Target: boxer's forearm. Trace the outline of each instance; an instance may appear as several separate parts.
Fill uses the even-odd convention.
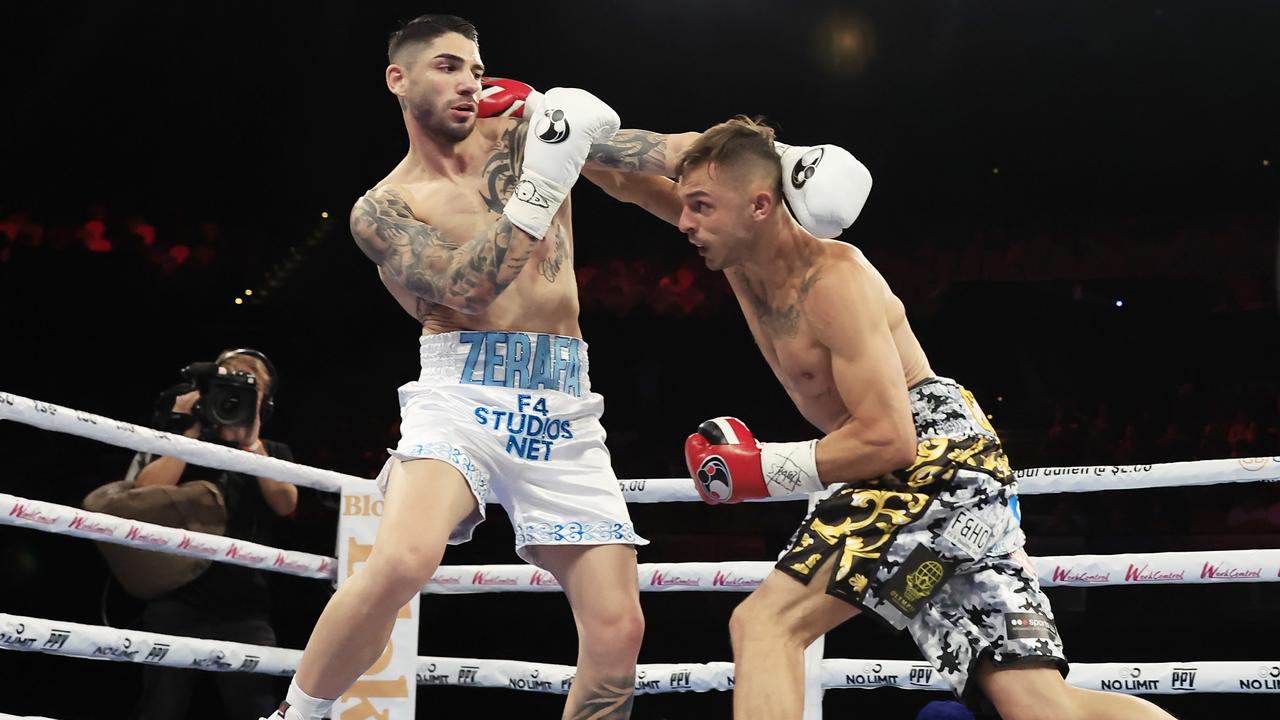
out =
[[[861,423],[854,422],[831,433],[819,440],[816,450],[816,462],[819,476],[824,484],[861,481],[873,478],[908,467],[915,459],[915,438],[906,436],[883,423]]]
[[[606,142],[593,144],[588,155],[587,166],[602,169],[652,174],[674,177],[681,157],[690,145],[699,137],[700,133],[688,133],[666,134],[634,129],[621,129]]]
[[[676,184],[668,178],[586,167],[581,175],[599,187],[610,196],[620,201],[637,205],[662,220],[674,225],[678,223],[682,205],[680,198],[675,191]]]

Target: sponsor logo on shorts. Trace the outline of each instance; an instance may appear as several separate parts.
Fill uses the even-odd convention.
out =
[[[1038,613],[1005,613],[1006,627],[1006,634],[1009,640],[1036,638],[1057,639],[1058,633],[1055,623],[1047,617]]]
[[[1180,691],[1195,691],[1195,682],[1198,668],[1192,667],[1172,669],[1170,689]]]
[[[990,526],[975,515],[966,510],[962,509],[956,512],[948,526],[941,536],[966,553],[973,559],[978,559],[984,557],[994,538],[994,531]]]
[[[458,685],[473,685],[477,684],[477,675],[479,668],[478,666],[468,666],[464,665],[459,667],[458,680]]]
[[[948,563],[944,562],[938,554],[924,545],[918,545],[904,561],[895,573],[886,582],[880,594],[908,618],[914,618],[919,612],[925,602],[944,584],[950,579],[955,569]]]
[[[687,689],[691,688],[691,681],[692,671],[685,669],[675,670],[670,674],[669,685],[670,689],[675,689],[682,688]]]
[[[550,462],[553,448],[558,441],[574,438],[571,420],[552,417],[547,397],[521,393],[516,396],[516,410],[487,406],[476,406],[471,413],[478,424],[505,436],[504,450],[510,455],[525,460]],[[451,458],[455,464],[462,462],[463,457]]]
[[[459,343],[468,347],[459,383],[531,390],[550,390],[562,392],[577,397],[581,397],[581,369],[580,362],[581,340],[563,336],[514,332],[462,332],[459,336]]]

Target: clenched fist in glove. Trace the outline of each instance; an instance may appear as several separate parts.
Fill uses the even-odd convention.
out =
[[[720,417],[703,422],[695,433],[688,437],[685,444],[685,456],[687,467],[703,500],[709,504],[736,503],[744,500],[776,496],[785,496],[822,491],[825,487],[818,476],[816,464],[816,440],[786,443],[763,443],[756,441],[750,431],[740,419],[729,417]]]
[[[543,95],[524,82],[505,78],[483,77],[477,111],[478,117],[485,118],[499,116],[521,118],[535,116],[543,100]]]
[[[618,116],[608,105],[584,90],[568,88],[554,88],[544,94],[535,114],[524,113],[529,120],[522,171],[514,191],[504,207],[504,213],[514,225],[535,238],[543,238],[561,204],[578,178],[592,144],[611,138],[621,125]]]
[[[819,238],[829,239],[837,237],[855,221],[868,198],[872,183],[871,175],[865,166],[846,150],[835,145],[803,146],[790,146],[775,142],[775,148],[780,156],[783,190],[787,203],[796,219],[806,231]]]

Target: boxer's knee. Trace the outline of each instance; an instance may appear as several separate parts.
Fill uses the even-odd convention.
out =
[[[639,606],[628,604],[615,611],[597,615],[582,625],[580,641],[585,651],[594,658],[607,658],[625,664],[634,664],[642,643],[645,630],[645,621]]]
[[[363,569],[369,581],[381,592],[401,603],[406,602],[420,591],[437,570],[443,557],[445,547],[443,543],[413,542],[394,547],[376,548]]]
[[[767,638],[777,641],[785,641],[794,634],[790,623],[783,621],[785,616],[766,599],[756,594],[752,594],[742,601],[732,612],[729,621],[729,629],[731,641],[735,648],[746,642],[752,642]]]

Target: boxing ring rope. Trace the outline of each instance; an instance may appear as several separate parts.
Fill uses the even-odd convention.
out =
[[[186,669],[292,675],[302,651],[111,628],[0,613],[0,644],[7,649]],[[1153,663],[1073,663],[1068,683],[1079,687],[1148,694],[1271,692],[1280,688],[1280,661],[1188,661]],[[567,694],[575,672],[574,666],[511,660],[419,656],[416,684],[474,687],[557,694]],[[906,660],[826,659],[822,661],[822,684],[825,689],[876,688],[947,691],[948,687],[926,662]],[[637,665],[636,694],[726,691],[733,689],[733,664],[728,662],[703,663],[654,663]]]
[[[367,479],[296,464],[137,425],[0,391],[0,420],[12,420],[40,428],[97,440],[138,451],[174,456],[204,466],[265,476],[314,489],[340,492],[343,482],[368,483]],[[1030,468],[1014,472],[1022,495],[1150,488],[1200,486],[1242,482],[1280,482],[1280,456],[1268,458],[1216,459],[1145,465]],[[619,482],[628,503],[701,501],[688,478],[626,479]],[[806,499],[803,494],[787,498],[771,498],[776,501]]]
[[[88,658],[211,670],[291,674],[302,651],[181,637],[4,614],[0,612],[0,649],[42,652]],[[78,510],[74,508],[0,493],[0,523],[314,578],[335,578],[336,559]],[[259,475],[321,490],[340,492],[344,483],[371,481],[203,442],[0,391],[0,418],[142,451],[175,456],[200,465]],[[1280,581],[1280,549],[1071,556],[1033,558],[1042,587]],[[1280,480],[1280,457],[1194,461],[1153,465],[1037,468],[1017,472],[1021,494],[1192,486]],[[1146,694],[1197,692],[1268,692],[1280,690],[1280,661],[1189,661],[1176,663],[1073,663],[1069,683],[1082,687]],[[419,657],[418,683],[567,693],[574,671],[572,666],[504,660]],[[773,566],[769,561],[646,563],[639,566],[640,591],[748,591],[756,587]],[[822,688],[948,689],[924,661],[823,659],[820,667]],[[429,594],[555,591],[560,587],[550,574],[529,565],[443,565],[422,591]],[[731,662],[639,665],[636,693],[724,690],[734,687]],[[627,502],[699,501],[687,478],[620,480]]]
[[[195,557],[298,576],[333,580],[336,576],[336,558],[280,549],[221,536],[158,525],[0,493],[0,523],[165,553]],[[1042,587],[1078,587],[1132,584],[1206,584],[1218,582],[1280,582],[1280,549],[1241,550],[1032,557]],[[758,586],[774,565],[768,561],[727,561],[711,562],[643,563],[637,567],[641,592],[710,591],[747,592]],[[423,594],[466,594],[500,592],[550,592],[562,589],[551,574],[528,564],[442,565],[424,587]]]

